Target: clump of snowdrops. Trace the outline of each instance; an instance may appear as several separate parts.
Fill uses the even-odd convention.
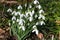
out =
[[[19,5],[17,8],[17,10],[13,10],[13,12],[11,8],[8,9],[7,12],[10,12],[12,16],[11,21],[12,22],[9,22],[10,27],[11,25],[11,29],[13,33],[14,36],[15,34],[18,38],[18,40],[24,40],[25,36],[30,32],[35,32],[37,36],[39,32],[37,28],[37,25],[45,25],[44,19],[45,21],[45,17],[44,14],[43,16],[44,12],[38,0],[35,0],[31,3],[26,3],[23,5]]]

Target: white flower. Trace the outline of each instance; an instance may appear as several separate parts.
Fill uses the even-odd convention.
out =
[[[44,11],[43,10],[39,10],[39,13],[44,13]]]
[[[25,14],[26,19],[27,18],[29,13],[27,11]]]
[[[33,13],[30,11],[28,11],[28,14],[32,17],[34,13]]]
[[[26,19],[29,15],[29,11],[25,11],[25,15],[24,15]]]
[[[31,32],[35,32],[36,34],[37,36],[39,31],[36,29],[35,29]]]
[[[36,24],[35,26],[34,24],[33,29],[36,28]]]
[[[41,14],[40,14],[38,18],[39,19],[43,18],[41,19],[45,20],[45,16]]]
[[[41,19],[42,18],[42,14],[40,14],[38,18],[39,19]]]
[[[19,20],[21,19],[17,19],[17,22],[21,21]]]
[[[42,16],[42,19],[45,20],[45,16]]]
[[[12,12],[12,9],[9,8],[7,11],[8,12]]]
[[[20,19],[19,24],[19,25],[23,25],[23,19]]]
[[[16,11],[14,11],[13,10],[12,15],[16,13]]]
[[[43,24],[45,25],[44,21],[42,21],[41,20],[40,25],[44,25]]]
[[[23,26],[21,26],[22,30],[25,31],[25,27]]]
[[[30,23],[33,19],[33,17],[29,17],[29,18]]]
[[[20,15],[20,12],[15,12],[14,16],[15,14],[15,16]]]
[[[15,22],[16,21],[12,21],[14,25]]]
[[[31,13],[31,11],[28,12],[30,15],[32,17],[34,13],[34,11],[33,9]]]
[[[20,5],[19,4],[18,9],[22,9],[22,6]]]
[[[36,22],[36,25],[40,24],[38,23],[40,22]]]
[[[13,15],[12,20],[16,20],[16,17],[14,16]]]
[[[13,15],[17,16],[18,15],[17,12]]]
[[[29,4],[29,8],[32,8],[31,4],[30,6]]]
[[[25,24],[25,20],[21,19],[19,19],[19,25],[23,25],[24,22]]]
[[[34,12],[36,11],[32,10],[32,14],[34,14]]]
[[[39,17],[37,16],[39,15],[35,15],[35,18]]]
[[[45,20],[45,16],[41,14],[40,14],[38,18],[39,19],[43,18],[41,19]]]
[[[37,5],[39,6],[36,6],[36,8],[41,9],[41,5]]]
[[[34,4],[38,4],[37,3],[39,4],[40,3],[36,0],[34,0]]]
[[[20,18],[22,18],[24,15],[25,14],[20,14]]]
[[[27,7],[27,4],[25,4],[25,7]]]
[[[12,23],[9,23],[9,27],[11,24]]]

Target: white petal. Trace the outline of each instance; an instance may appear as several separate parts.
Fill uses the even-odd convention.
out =
[[[9,23],[9,27],[11,24],[12,23]]]
[[[15,12],[14,16],[15,15],[16,16],[20,14],[20,12]]]
[[[35,32],[35,30],[32,30],[32,32]]]
[[[37,5],[39,6],[36,6],[36,8],[41,9],[41,5]]]
[[[15,22],[16,21],[13,21],[13,25]]]
[[[36,18],[39,16],[35,15],[35,19]]]
[[[40,25],[44,25],[43,24],[45,25],[44,21],[42,21],[41,20]]]
[[[23,26],[21,26],[22,30],[25,31],[25,27]]]
[[[35,24],[38,25],[40,23],[38,22]]]
[[[43,16],[42,19],[45,20],[45,16]]]
[[[31,32],[35,32],[36,34],[37,36],[39,31],[36,29],[35,29]]]
[[[12,15],[16,13],[16,11],[14,11],[13,10]]]
[[[22,6],[20,5],[19,4],[18,9],[22,9]]]
[[[24,17],[27,18],[29,13],[25,11],[25,13]]]
[[[20,18],[19,25],[23,25],[23,20],[21,19]]]
[[[36,28],[36,25],[34,25],[33,28]]]
[[[27,4],[25,4],[25,7],[27,7]]]
[[[29,8],[32,8],[31,4],[30,6],[29,4]]]
[[[16,17],[14,16],[13,15],[12,20],[16,20]]]
[[[36,0],[34,2],[34,4],[38,4],[37,3],[39,4],[40,3]]]
[[[30,23],[33,19],[33,17],[29,17],[29,18]]]
[[[9,8],[7,11],[8,12],[12,12],[12,9]]]
[[[41,16],[39,16],[38,19],[41,19]]]
[[[32,14],[34,14],[34,12],[36,11],[32,10]]]
[[[38,35],[38,30],[36,28],[36,35]]]
[[[17,19],[17,23],[18,22],[21,20]]]
[[[44,11],[42,10],[40,10],[39,13],[44,13]]]
[[[38,19],[40,19],[44,16],[41,14],[40,14],[39,15]]]

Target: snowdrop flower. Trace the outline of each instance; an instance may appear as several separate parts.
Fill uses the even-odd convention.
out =
[[[34,14],[34,12],[36,11],[32,10],[32,14]]]
[[[39,10],[39,13],[44,13],[44,11],[43,10]]]
[[[41,19],[43,16],[41,13],[38,18],[39,19]]]
[[[13,15],[17,16],[18,15],[17,12]]]
[[[23,25],[24,22],[25,24],[25,20],[21,19],[19,21],[19,25]]]
[[[39,4],[40,3],[36,0],[34,0],[34,4],[38,4],[37,3]]]
[[[27,7],[27,4],[25,4],[25,7]]]
[[[42,16],[42,19],[45,20],[45,16]]]
[[[18,28],[21,29],[21,27],[23,31],[25,31],[25,27],[23,25]]]
[[[22,9],[22,6],[20,5],[19,4],[18,9]]]
[[[21,19],[17,19],[17,22],[21,21],[19,20]]]
[[[20,14],[20,18],[22,18],[24,15],[25,14]]]
[[[31,13],[31,11],[28,12],[30,15],[32,17],[34,13],[34,11],[33,9]]]
[[[44,21],[42,21],[41,20],[40,25],[44,25],[43,24],[45,25]]]
[[[37,5],[39,6],[36,6],[36,8],[41,9],[41,5]]]
[[[14,25],[15,22],[16,21],[12,21]]]
[[[12,23],[9,23],[9,27],[11,24]]]
[[[25,31],[25,27],[23,26],[21,26],[22,30]]]
[[[7,11],[8,12],[12,12],[12,9],[9,8]]]
[[[14,16],[15,14],[15,16],[20,15],[20,12],[15,12]]]
[[[41,13],[38,18],[39,19],[43,18],[41,19],[45,20],[45,15],[44,17]]]
[[[27,18],[29,13],[27,11],[25,14],[26,19]]]
[[[29,17],[29,18],[30,23],[33,19],[33,17]]]
[[[33,13],[30,11],[28,11],[28,14],[31,16],[33,16]]]
[[[16,13],[16,11],[14,11],[13,10],[12,15]]]
[[[38,23],[40,22],[36,22],[36,25],[40,24]]]
[[[36,24],[35,26],[34,24],[33,29],[36,28]]]
[[[12,20],[16,20],[16,17],[14,16],[13,15]]]
[[[35,32],[37,36],[39,32],[37,29],[38,28],[35,29],[31,32]]]
[[[31,18],[33,15],[33,13],[30,13]]]
[[[37,16],[39,15],[35,15],[35,18],[39,17]]]
[[[32,8],[31,4],[30,6],[29,4],[29,8]]]
[[[23,19],[20,19],[19,24],[19,25],[23,25]]]

